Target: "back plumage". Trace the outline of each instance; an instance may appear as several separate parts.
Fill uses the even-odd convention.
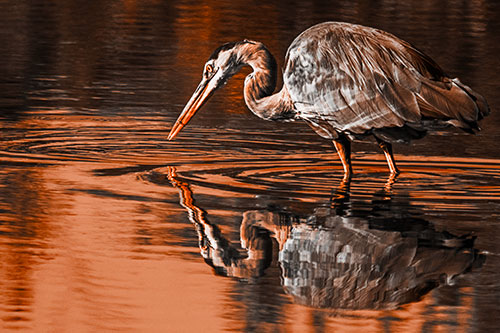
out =
[[[489,113],[489,108],[484,98],[456,79],[449,78],[433,60],[408,43],[388,33],[372,28],[344,23],[329,22],[315,26],[297,37],[288,50],[284,81],[300,117],[307,121],[321,136],[334,140],[343,133],[351,137],[361,137],[370,133],[387,142],[408,142],[412,139],[423,137],[428,129],[450,124],[469,132],[479,129],[477,122]]]

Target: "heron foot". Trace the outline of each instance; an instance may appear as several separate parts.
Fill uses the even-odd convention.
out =
[[[392,192],[392,187],[394,183],[395,183],[400,172],[396,169],[396,172],[391,172],[384,186],[385,191],[389,194]]]
[[[349,184],[352,178],[352,173],[353,175],[352,169],[346,171],[345,166],[344,169],[344,174],[341,183],[345,184]]]

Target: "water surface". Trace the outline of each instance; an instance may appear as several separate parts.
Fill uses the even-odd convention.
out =
[[[66,1],[7,1],[0,4],[0,43],[5,46],[0,55],[0,254],[0,323],[2,330],[53,331],[363,331],[371,332],[440,331],[482,332],[499,330],[500,264],[500,145],[496,70],[499,66],[500,7],[492,1],[410,2],[377,1],[297,2],[284,7],[275,1],[264,6],[241,1],[221,1],[200,6],[197,2],[129,1],[88,2]],[[250,114],[242,99],[242,84],[248,69],[237,75],[205,107],[174,142],[165,141],[168,131],[198,82],[206,58],[220,43],[246,38],[264,41],[282,67],[286,49],[295,36],[310,25],[327,20],[349,21],[381,28],[408,40],[429,54],[448,72],[484,95],[493,109],[475,137],[456,130],[437,132],[409,146],[394,146],[402,174],[396,180],[388,177],[385,159],[374,143],[354,143],[354,176],[350,184],[342,183],[342,168],[331,144],[317,136],[304,124],[280,124],[262,121]]]

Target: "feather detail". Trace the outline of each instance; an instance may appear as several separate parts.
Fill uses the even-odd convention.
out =
[[[450,79],[434,61],[410,44],[388,33],[372,28],[344,23],[329,22],[314,26],[305,31],[294,40],[288,50],[284,76],[284,83],[297,110],[297,116],[307,121],[321,136],[333,139],[341,133],[353,136],[373,134],[388,141],[407,141],[424,136],[429,124],[451,124],[467,131],[478,129],[477,122],[490,112],[484,98],[456,79]]]
[[[247,41],[247,40],[236,45],[235,53],[237,54],[237,58],[236,62],[241,65],[250,65],[254,71],[245,78],[244,95],[245,101],[250,110],[259,117],[266,120],[293,120],[295,116],[293,105],[285,85],[278,93],[273,94],[276,86],[277,72],[277,67],[275,59],[263,44],[259,42]]]

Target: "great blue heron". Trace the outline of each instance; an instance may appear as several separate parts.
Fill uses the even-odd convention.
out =
[[[489,108],[485,99],[457,79],[450,79],[433,60],[410,44],[386,32],[372,28],[347,23],[327,22],[313,26],[302,33],[292,42],[287,52],[283,73],[283,88],[275,94],[277,67],[275,59],[262,43],[248,40],[224,44],[215,50],[206,63],[201,81],[170,132],[168,141],[174,138],[212,94],[245,65],[251,66],[253,70],[244,81],[244,99],[249,109],[260,118],[279,121],[304,120],[322,137],[333,140],[344,169],[346,179],[352,174],[350,141],[354,139],[361,139],[373,135],[386,156],[391,174],[398,174],[392,151],[392,142],[405,142],[425,136],[427,130],[444,125],[452,125],[469,132],[479,129],[477,122],[489,113]]]

